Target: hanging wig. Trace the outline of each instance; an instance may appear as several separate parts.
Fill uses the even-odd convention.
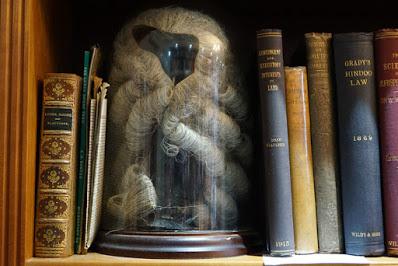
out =
[[[215,188],[203,188],[203,202],[194,213],[201,217],[194,223],[201,224],[201,228],[210,227],[204,223],[211,221],[212,211],[220,220],[222,225],[236,224],[238,217],[238,202],[247,201],[249,185],[245,169],[250,166],[252,154],[252,146],[250,138],[242,129],[242,124],[248,119],[248,109],[238,72],[234,63],[227,38],[218,24],[208,16],[181,8],[163,8],[146,11],[125,25],[116,37],[110,79],[112,89],[110,94],[109,133],[107,148],[107,178],[117,184],[108,193],[106,208],[111,215],[124,221],[125,225],[134,225],[155,211],[158,203],[157,195],[150,169],[150,158],[153,145],[159,145],[161,150],[172,159],[182,153],[192,156],[205,169],[203,174],[214,181],[207,184]],[[154,29],[171,34],[188,34],[198,39],[198,47],[193,73],[178,82],[169,77],[157,55],[140,47],[138,37],[141,29]],[[163,137],[160,143],[155,144],[154,136],[155,132],[161,132]],[[158,178],[170,178],[166,176]]]

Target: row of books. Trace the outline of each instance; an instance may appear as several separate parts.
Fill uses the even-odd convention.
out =
[[[83,79],[78,75],[66,73],[50,73],[46,74],[43,81],[42,114],[40,142],[40,152],[39,173],[36,200],[35,245],[35,257],[64,257],[76,253],[85,254],[93,242],[100,222],[102,195],[107,109],[107,92],[109,85],[96,75],[100,59],[100,49],[95,45],[91,51],[84,51],[84,64]]]
[[[282,31],[273,29],[257,31],[259,89],[261,96],[263,138],[268,220],[268,249],[272,256],[289,256],[293,254],[324,253],[345,253],[355,255],[376,256],[385,254],[398,256],[398,121],[396,116],[398,112],[398,29],[385,29],[372,33],[315,33],[305,33],[307,53],[307,66],[297,67],[284,67],[282,40]]]

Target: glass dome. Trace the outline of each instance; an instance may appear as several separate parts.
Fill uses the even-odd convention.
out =
[[[245,92],[237,66],[234,62],[227,38],[218,24],[212,19],[200,13],[180,8],[165,8],[146,11],[125,26],[118,35],[114,43],[114,51],[110,77],[111,84],[106,157],[106,170],[101,228],[106,232],[152,232],[237,231],[245,224],[245,211],[248,201],[250,185],[247,173],[252,161],[252,142],[248,134],[249,116]]]

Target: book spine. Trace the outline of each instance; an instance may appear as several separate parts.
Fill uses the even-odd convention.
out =
[[[87,113],[87,107],[88,81],[88,77],[90,58],[90,54],[89,50],[84,52],[83,73],[83,84],[81,100],[80,132],[79,145],[79,160],[78,175],[77,184],[76,207],[76,227],[74,249],[75,253],[81,254],[81,246],[82,234],[83,222],[84,216],[83,218],[85,196],[86,176],[87,171],[86,162],[87,138],[87,122],[88,118]]]
[[[295,246],[296,254],[308,254],[318,252],[318,247],[316,211],[314,184],[312,160],[312,155],[310,129],[310,121],[308,97],[307,75],[305,67],[285,67],[286,104],[288,129],[291,177],[292,189],[293,215]]]
[[[319,245],[319,251],[322,253],[342,253],[344,249],[341,212],[339,170],[337,151],[337,136],[335,101],[335,88],[333,83],[332,58],[331,47],[332,33],[305,33],[307,53],[308,83],[310,109],[312,152],[317,214],[317,221]]]
[[[379,141],[377,124],[376,97],[374,70],[373,33],[345,33],[334,35],[334,51],[337,87],[337,97],[340,155],[342,198],[343,219],[346,254],[373,256],[384,254],[384,239],[381,192]]]
[[[381,159],[383,183],[383,191],[385,227],[385,242],[388,255],[398,256],[398,177],[397,173],[398,165],[398,141],[397,137],[398,129],[398,122],[397,118],[398,110],[398,29],[384,29],[376,32],[375,39],[375,55],[378,90],[379,122],[381,146]]]
[[[73,244],[75,217],[75,193],[77,161],[77,147],[76,142],[77,138],[79,103],[81,78],[72,74],[53,73],[45,75],[43,90],[43,102],[40,144],[40,155],[36,210],[35,243],[34,252],[36,257],[65,257],[73,254]]]
[[[269,29],[257,32],[258,66],[259,84],[261,103],[261,109],[263,136],[263,145],[265,169],[266,197],[268,224],[269,251],[272,256],[290,256],[295,252],[294,240],[291,189],[290,169],[287,122],[285,102],[285,89],[282,42],[282,34],[280,30]]]

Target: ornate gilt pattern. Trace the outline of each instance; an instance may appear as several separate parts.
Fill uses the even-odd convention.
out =
[[[36,245],[48,247],[53,248],[62,248],[66,246],[65,240],[67,235],[66,226],[65,224],[42,224],[37,226],[36,235],[35,234],[36,240]]]
[[[42,218],[67,218],[69,213],[68,207],[69,203],[69,197],[67,196],[53,196],[45,195],[41,197],[39,197],[38,208],[38,215]]]
[[[42,188],[48,188],[55,189],[59,188],[64,189],[62,188],[67,188],[70,180],[70,170],[68,165],[62,166],[64,165],[44,165],[41,170],[40,179],[41,184],[40,184]]]
[[[64,160],[70,160],[72,143],[71,139],[66,137],[67,136],[58,137],[50,136],[45,136],[41,148],[43,159]]]
[[[54,101],[73,102],[74,98],[73,91],[74,93],[74,88],[76,85],[76,81],[74,80],[60,79],[54,78],[52,79],[48,79],[46,83],[45,81],[44,88],[44,97],[45,101]]]

